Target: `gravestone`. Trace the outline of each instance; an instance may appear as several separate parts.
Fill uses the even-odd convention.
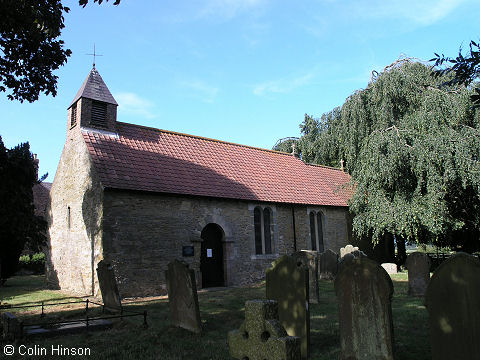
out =
[[[338,273],[334,283],[339,307],[339,320],[341,353],[339,359],[346,360],[369,360],[374,359],[393,360],[393,329],[391,305],[391,300],[393,293],[393,285],[390,277],[382,267],[375,262],[365,257],[357,257],[345,264],[343,268]]]
[[[97,265],[97,275],[98,279],[104,307],[107,312],[119,312],[121,309],[121,302],[119,293],[116,281],[115,276],[114,270],[112,266],[104,260],[101,260]]]
[[[432,355],[432,360],[461,360],[480,359],[480,261],[473,256],[463,253],[458,254],[444,261],[434,272],[427,289],[425,296],[425,304],[429,313]]]
[[[367,257],[365,253],[357,248],[350,245],[346,245],[348,249],[343,251],[343,256],[339,258],[338,265],[338,272],[340,272],[344,266],[352,261],[353,259],[363,257]],[[343,247],[340,251],[342,252]]]
[[[189,268],[188,264],[178,260],[168,263],[168,268],[165,273],[167,288],[171,320],[172,324],[196,333],[201,333],[201,323],[195,276],[194,270]]]
[[[352,246],[354,245],[349,244],[344,247],[340,249],[340,258],[343,258],[346,254],[351,253],[355,251],[357,251],[360,249],[357,247]]]
[[[2,337],[4,340],[11,341],[18,339],[22,337],[22,329],[20,321],[12,314],[7,312],[1,314],[2,333]]]
[[[319,279],[325,279],[330,280],[334,279],[337,273],[338,269],[338,255],[330,249],[328,249],[319,255]]]
[[[409,284],[408,293],[411,296],[424,296],[430,279],[430,271],[431,261],[429,257],[425,253],[419,252],[414,252],[407,257],[405,264],[408,270],[408,286]]]
[[[300,337],[302,358],[307,358],[309,353],[310,337],[309,291],[309,281],[308,270],[302,263],[297,261],[291,256],[284,255],[272,263],[272,267],[266,270],[266,298],[278,301],[278,309],[280,322],[290,336],[296,336]]]
[[[311,303],[318,303],[319,301],[318,273],[318,251],[303,250],[293,253],[292,255],[296,260],[302,262],[304,266],[308,267],[309,275],[309,299]]]
[[[382,263],[381,266],[385,269],[388,274],[396,274],[398,272],[397,269],[397,265],[394,263]]]
[[[228,343],[230,355],[233,359],[266,360],[300,360],[301,356],[300,349],[300,339],[297,337],[288,336],[286,331],[280,323],[278,315],[278,302],[271,300],[254,300],[245,302],[245,320],[238,330],[230,331],[228,335]]]

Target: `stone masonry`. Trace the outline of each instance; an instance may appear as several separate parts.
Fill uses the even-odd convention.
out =
[[[93,168],[85,143],[77,126],[69,131],[50,193],[51,201],[47,209],[47,220],[49,224],[49,242],[47,252],[47,280],[53,286],[80,295],[99,295],[98,281],[95,272],[96,265],[101,259],[102,251],[101,247],[102,241],[101,220],[103,192],[99,179]]]
[[[165,287],[164,271],[171,260],[175,258],[181,258],[195,270],[197,280],[201,285],[200,263],[201,231],[209,223],[219,224],[224,232],[223,246],[224,254],[225,284],[229,286],[250,283],[264,278],[265,270],[279,255],[291,253],[293,249],[293,231],[290,206],[273,204],[273,255],[255,255],[254,248],[253,211],[249,210],[249,203],[240,201],[140,193],[135,192],[108,190],[104,195],[103,246],[106,258],[115,266],[121,296],[129,296],[135,294],[146,295],[164,293]],[[309,234],[309,229],[306,223],[308,217],[305,207],[299,206],[296,217],[297,248],[305,247]],[[346,226],[341,220],[345,209],[326,209],[326,227]],[[193,245],[195,257],[182,257],[182,246]],[[326,243],[341,244],[342,238],[327,239]],[[328,221],[330,214],[333,220]]]

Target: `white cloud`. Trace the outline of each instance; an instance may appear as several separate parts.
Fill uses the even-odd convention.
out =
[[[213,103],[219,91],[217,87],[212,86],[200,80],[195,80],[191,81],[184,81],[180,82],[180,86],[190,90],[193,96],[200,98],[204,102],[209,103]]]
[[[281,79],[266,82],[255,85],[253,89],[253,93],[258,96],[262,96],[268,93],[287,93],[292,91],[297,88],[305,85],[309,83],[314,76],[313,72],[300,76]]]
[[[430,25],[444,18],[462,4],[471,0],[420,0],[378,0],[373,3],[368,2],[368,6],[364,3],[356,3],[355,8],[355,12],[361,14],[366,17],[399,18],[404,18],[422,26]]]
[[[114,97],[119,105],[119,111],[123,112],[126,114],[144,117],[144,118],[151,119],[158,116],[154,113],[154,104],[148,100],[141,97],[134,93],[126,92],[122,92],[120,93],[115,93]]]

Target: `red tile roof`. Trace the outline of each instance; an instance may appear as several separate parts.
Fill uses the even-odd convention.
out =
[[[342,171],[327,167],[306,164],[299,159],[289,154],[194,136],[117,122],[117,136],[89,129],[83,129],[82,133],[96,169],[104,186],[109,188],[138,190],[167,193],[269,202],[338,206],[347,206],[347,200],[351,192],[342,186],[350,182],[350,176]]]

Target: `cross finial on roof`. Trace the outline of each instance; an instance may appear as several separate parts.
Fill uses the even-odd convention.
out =
[[[96,54],[95,45],[94,43],[94,49],[93,54],[85,54],[88,55],[93,56],[93,68],[95,68],[95,60],[96,56],[102,56],[104,55]]]

